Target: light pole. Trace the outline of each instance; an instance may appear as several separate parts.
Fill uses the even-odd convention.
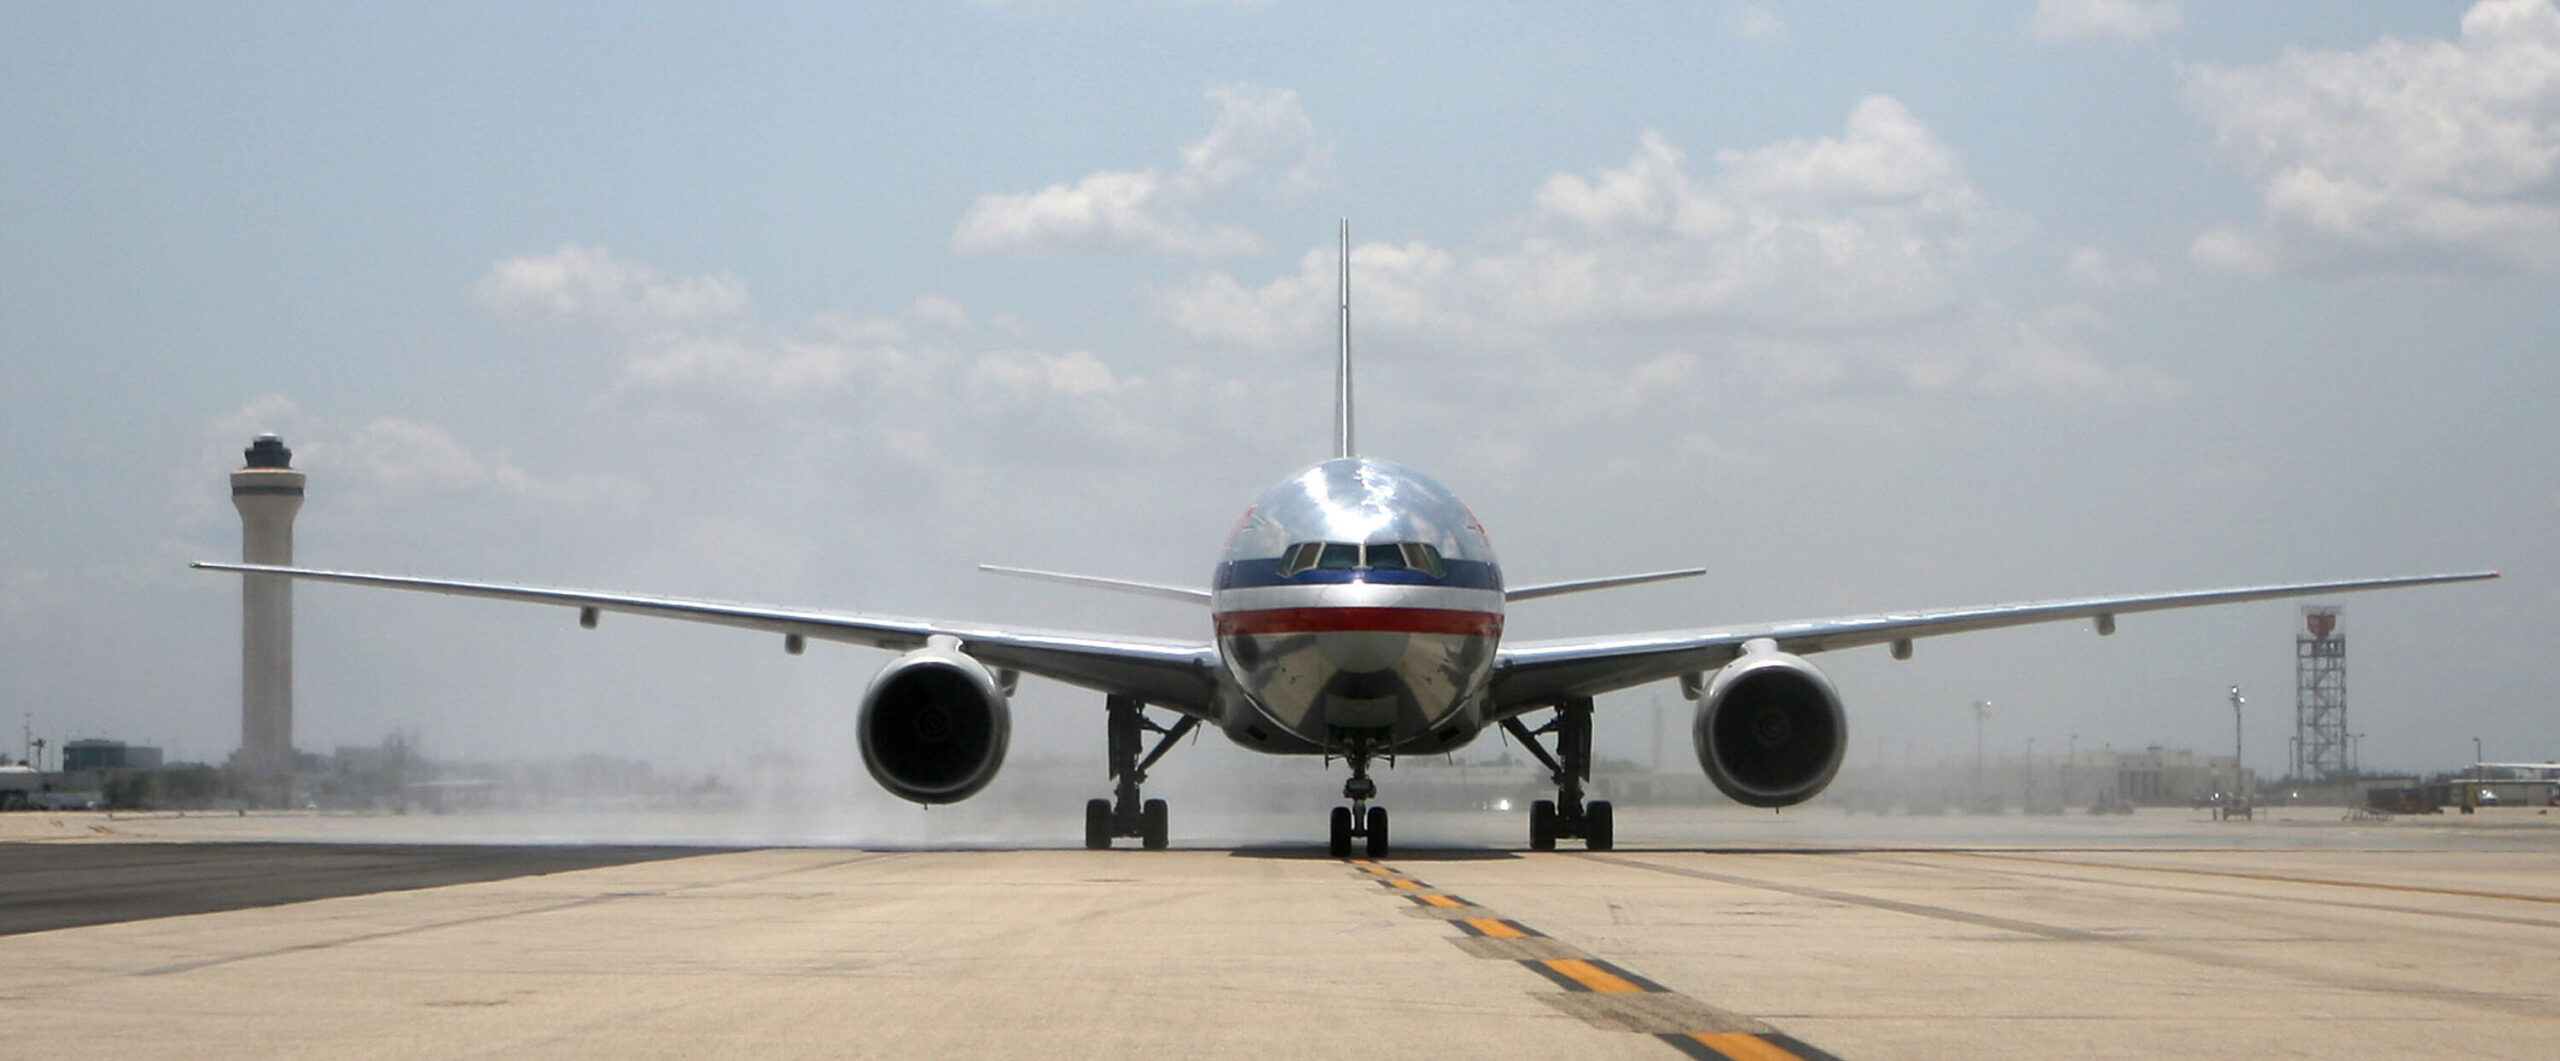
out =
[[[1974,801],[1977,807],[1981,804],[1985,786],[1984,773],[1984,730],[1992,705],[1987,699],[1973,704],[1977,725],[1976,760],[1974,774]]]
[[[2482,773],[2478,765],[2485,762],[2485,755],[2483,751],[2482,739],[2475,735],[2472,739],[2475,746],[2475,767],[2473,773],[2476,775]]]
[[[2235,749],[2233,791],[2233,799],[2237,805],[2247,806],[2246,777],[2243,765],[2243,744],[2242,711],[2246,702],[2239,685],[2232,685],[2229,693],[2235,721]]]
[[[2068,736],[2066,761],[2062,775],[2063,801],[2066,807],[2073,802],[2073,783],[2076,770],[2076,750],[2077,734],[2073,733]]]
[[[2029,736],[2025,743],[2025,755],[2021,770],[2022,802],[2026,813],[2032,814],[2035,800],[2033,762],[2035,739]]]

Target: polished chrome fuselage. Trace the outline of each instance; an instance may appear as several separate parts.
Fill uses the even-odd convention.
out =
[[[1340,750],[1358,743],[1380,750],[1421,753],[1454,749],[1470,740],[1486,722],[1483,702],[1503,624],[1503,585],[1490,542],[1475,516],[1449,490],[1413,469],[1383,461],[1341,457],[1311,466],[1264,493],[1238,523],[1216,574],[1212,603],[1218,650],[1244,701],[1228,712],[1223,728],[1240,743],[1266,750]],[[1363,547],[1366,560],[1350,562],[1350,546]]]

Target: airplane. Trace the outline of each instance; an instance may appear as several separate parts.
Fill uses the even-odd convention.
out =
[[[1700,576],[1697,568],[1531,585],[1507,585],[1485,529],[1458,496],[1418,469],[1358,454],[1353,429],[1349,223],[1343,222],[1333,454],[1263,491],[1234,525],[1208,588],[988,565],[987,571],[1205,604],[1210,636],[1174,640],[284,566],[199,562],[205,570],[573,607],[590,630],[610,611],[778,633],[794,656],[813,638],[897,651],[864,691],[853,722],[865,768],[887,792],[922,805],[953,803],[982,791],[996,776],[1010,743],[1009,699],[1026,673],[1102,693],[1112,796],[1086,804],[1085,845],[1099,850],[1127,837],[1152,850],[1169,846],[1168,803],[1142,796],[1149,769],[1204,723],[1253,752],[1341,759],[1350,771],[1329,820],[1329,853],[1348,858],[1357,839],[1373,859],[1390,853],[1390,820],[1370,768],[1383,759],[1454,751],[1494,728],[1519,742],[1548,772],[1557,796],[1530,806],[1528,847],[1545,852],[1567,839],[1599,852],[1615,846],[1613,804],[1584,798],[1591,775],[1594,698],[1651,682],[1673,681],[1696,706],[1691,741],[1706,776],[1731,800],[1761,809],[1798,805],[1825,790],[1845,758],[1847,727],[1843,696],[1804,656],[1876,644],[1907,660],[1918,638],[2054,621],[2089,620],[2106,636],[2122,614],[2495,578],[2494,571],[2109,596],[1630,634],[1504,642],[1505,606],[1517,601]]]

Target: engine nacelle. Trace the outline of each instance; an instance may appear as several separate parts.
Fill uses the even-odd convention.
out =
[[[984,665],[941,637],[935,643],[896,658],[880,671],[863,696],[857,718],[859,746],[866,767],[880,785],[901,798],[924,804],[954,803],[980,792],[997,774],[1010,740],[1009,703],[1000,682]]]
[[[1763,644],[1717,672],[1704,690],[1693,727],[1693,741],[1702,767],[1714,785],[1732,800],[1754,807],[1782,808],[1809,800],[1829,785],[1843,760],[1846,746],[1846,720],[1840,695],[1825,675],[1801,658]]]

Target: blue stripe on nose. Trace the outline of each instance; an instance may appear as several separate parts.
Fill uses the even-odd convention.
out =
[[[1389,585],[1424,585],[1500,591],[1502,586],[1498,565],[1483,561],[1444,559],[1445,577],[1436,578],[1419,569],[1366,568],[1341,569],[1313,568],[1285,578],[1280,573],[1280,558],[1235,560],[1220,564],[1213,587],[1220,590],[1291,585],[1320,585],[1358,582]]]

